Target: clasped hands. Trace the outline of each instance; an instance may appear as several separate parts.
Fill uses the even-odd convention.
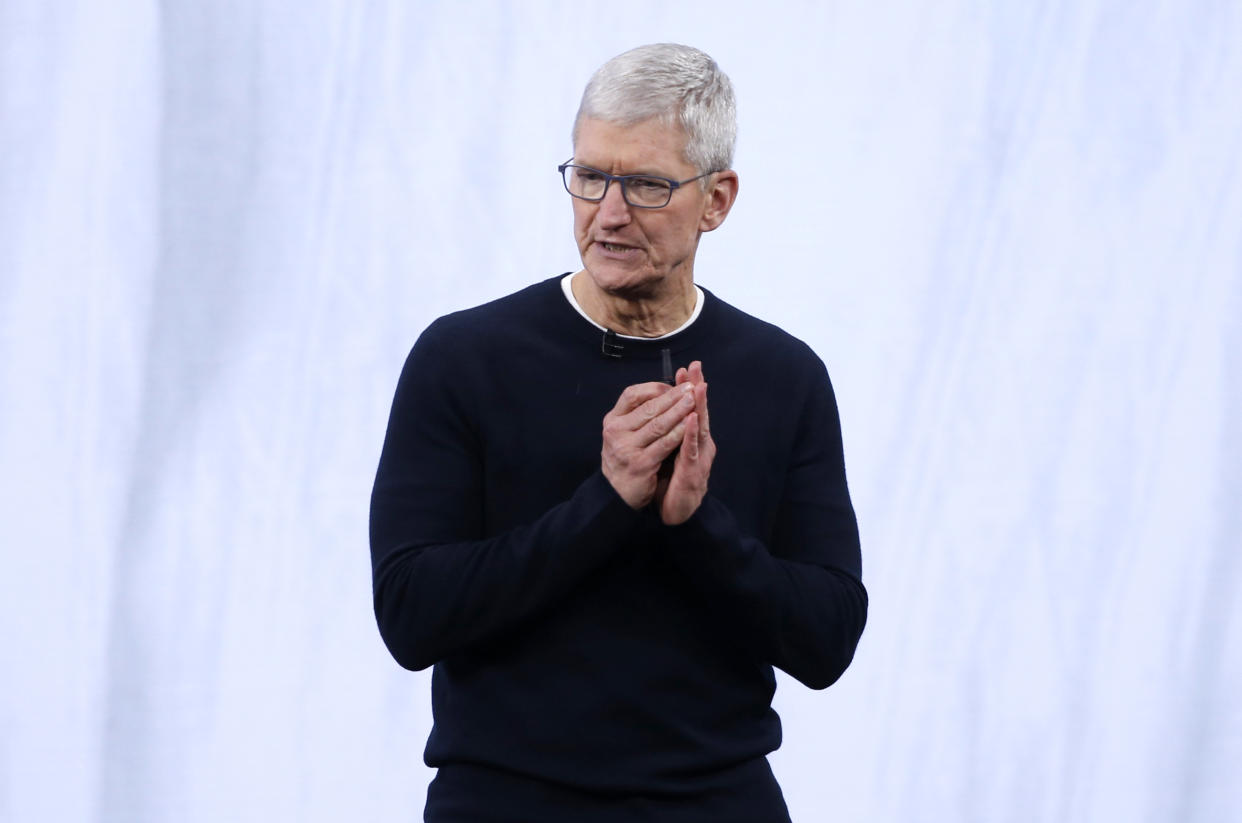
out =
[[[707,490],[709,474],[716,450],[711,434],[706,400],[707,388],[700,361],[693,361],[689,367],[677,370],[673,386],[656,382],[628,386],[603,421],[602,472],[625,502],[636,510],[654,503],[663,522],[668,525],[682,524],[696,512]],[[661,472],[661,465],[676,451],[671,472]]]

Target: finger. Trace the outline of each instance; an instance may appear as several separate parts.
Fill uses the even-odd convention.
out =
[[[697,461],[699,456],[699,418],[697,412],[691,412],[685,419],[681,453],[690,461]]]
[[[627,415],[647,402],[668,392],[669,387],[666,383],[652,382],[630,385],[623,391],[614,407],[613,412],[618,415]]]
[[[682,367],[677,370],[674,383],[675,385],[679,385],[689,380],[689,371],[684,367]]]
[[[695,411],[699,420],[699,432],[701,437],[705,438],[710,435],[710,423],[707,402],[707,391],[708,385],[704,382],[696,386],[695,393]]]
[[[694,392],[690,384],[683,384],[685,388],[679,388],[669,392],[672,403],[655,417],[645,421],[633,431],[639,447],[644,447],[661,439],[676,428],[694,408]],[[651,402],[665,401],[663,397]]]
[[[704,382],[703,370],[701,361],[696,360],[691,363],[688,369],[691,382],[698,384]]]
[[[666,433],[655,439],[644,448],[649,460],[658,466],[684,442],[685,436],[686,422],[684,418],[679,421]]]
[[[688,396],[693,406],[693,387],[687,383],[677,388],[670,387],[666,384],[656,384],[663,387],[663,391],[657,396],[651,398],[623,417],[623,427],[631,431],[638,431],[680,405],[684,405]],[[674,416],[674,420],[684,416],[685,408]],[[671,422],[664,426],[662,433],[671,426]]]

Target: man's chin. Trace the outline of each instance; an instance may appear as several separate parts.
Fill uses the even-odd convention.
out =
[[[612,296],[628,299],[635,299],[651,296],[658,292],[661,279],[648,270],[610,265],[607,261],[602,264],[593,261],[592,265],[586,266],[587,275],[599,290]]]

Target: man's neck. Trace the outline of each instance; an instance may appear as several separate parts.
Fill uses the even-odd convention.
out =
[[[659,337],[675,331],[690,319],[696,306],[697,294],[692,280],[688,278],[682,283],[659,294],[632,297],[607,293],[597,287],[587,271],[581,270],[572,277],[571,286],[575,299],[583,311],[596,323],[619,334],[636,337]]]

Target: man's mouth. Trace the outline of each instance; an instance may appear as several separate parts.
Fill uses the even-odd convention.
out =
[[[601,241],[601,244],[607,251],[615,253],[623,253],[634,249],[634,247],[620,244],[605,242]]]

